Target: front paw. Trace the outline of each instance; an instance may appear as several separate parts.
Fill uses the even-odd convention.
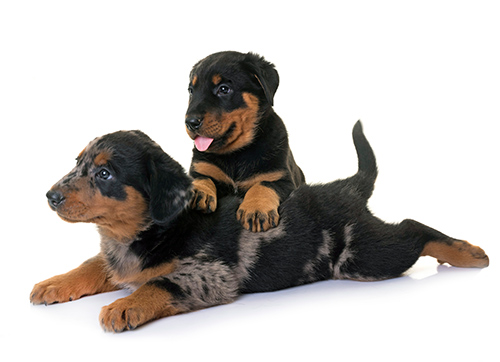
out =
[[[122,298],[109,305],[102,308],[99,317],[100,323],[103,329],[107,332],[116,332],[114,333],[122,332],[126,330],[132,330],[149,321],[150,319],[147,314],[140,305],[130,305],[127,300],[127,298]]]
[[[100,324],[105,331],[118,333],[127,330],[132,330],[146,323],[156,319],[177,314],[182,312],[171,304],[172,297],[167,291],[147,284],[142,286],[129,296],[118,300],[109,305],[102,308],[99,316]]]
[[[242,204],[237,212],[237,216],[238,220],[242,223],[243,227],[251,231],[256,232],[266,231],[272,228],[277,226],[279,221],[279,215],[277,209],[278,208],[264,211],[252,208],[245,208],[245,205]]]
[[[47,305],[66,302],[78,299],[84,296],[85,292],[79,284],[73,283],[62,275],[58,275],[35,285],[30,295],[30,302],[34,304],[43,304]]]
[[[277,194],[274,190],[266,186],[260,185],[253,185],[247,192],[237,212],[237,218],[242,224],[244,228],[255,232],[266,231],[278,225],[279,219],[278,209],[280,202],[279,196]]]
[[[30,301],[34,304],[50,304],[66,302],[78,299],[84,296],[104,292],[112,291],[117,289],[115,285],[110,282],[107,277],[106,264],[102,257],[99,255],[88,260],[77,268],[65,274],[56,276],[35,285],[30,295]]]
[[[191,203],[191,207],[196,210],[199,210],[206,213],[210,213],[215,211],[217,207],[217,201],[216,188],[212,180],[208,179],[195,179],[193,182],[194,189],[193,196]]]

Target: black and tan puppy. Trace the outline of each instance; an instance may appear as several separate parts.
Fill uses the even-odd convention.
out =
[[[237,211],[237,216],[244,227],[252,231],[265,231],[279,223],[278,207],[294,189],[305,182],[304,175],[295,162],[289,146],[287,132],[283,122],[273,109],[273,98],[278,86],[279,78],[273,64],[267,62],[264,58],[252,53],[245,54],[227,51],[210,55],[196,64],[191,71],[189,88],[190,98],[185,122],[188,133],[195,143],[190,174],[194,179],[193,183],[195,194],[192,204],[193,208],[207,212],[215,211],[218,199],[224,196],[236,194],[244,198]]]
[[[72,271],[52,278],[35,285],[30,297],[33,304],[50,304],[75,300],[84,296],[125,288],[133,290],[132,294],[103,308],[100,314],[100,323],[105,330],[119,332],[133,329],[154,319],[232,302],[242,293],[271,291],[328,279],[348,279],[369,281],[397,277],[410,268],[421,255],[429,255],[455,266],[466,267],[487,267],[489,262],[483,250],[464,241],[451,238],[414,220],[406,220],[399,224],[387,224],[371,214],[366,205],[372,192],[377,172],[374,156],[358,122],[354,129],[353,136],[359,160],[359,171],[350,178],[323,185],[298,187],[280,206],[281,222],[276,228],[257,234],[243,229],[235,216],[241,200],[235,195],[220,199],[217,211],[206,215],[188,208],[193,181],[182,168],[145,135],[137,131],[113,133],[93,140],[78,157],[76,167],[51,188],[47,195],[50,207],[65,221],[96,223],[101,237],[101,252]]]

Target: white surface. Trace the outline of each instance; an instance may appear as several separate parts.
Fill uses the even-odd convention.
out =
[[[409,7],[401,2],[344,2],[333,5],[321,1],[287,2],[287,10],[268,1],[220,3],[191,1],[173,5],[166,2],[50,1],[7,1],[0,3],[0,95],[2,190],[1,309],[4,314],[0,336],[2,355],[59,361],[110,358],[141,358],[225,361],[297,357],[309,360],[418,360],[491,361],[499,359],[499,280],[498,257],[499,151],[497,126],[500,120],[499,10],[494,1],[421,1]],[[54,306],[31,306],[27,299],[34,283],[71,269],[98,252],[98,236],[92,225],[69,225],[58,219],[46,205],[45,191],[73,167],[75,157],[93,137],[120,129],[143,129],[185,167],[189,165],[192,145],[184,131],[188,74],[193,63],[213,52],[227,49],[259,52],[275,63],[282,79],[275,100],[275,110],[286,121],[295,158],[310,182],[323,182],[351,175],[357,167],[350,134],[354,121],[361,119],[378,159],[380,174],[370,206],[377,215],[390,222],[412,217],[455,237],[464,238],[487,250],[492,266],[483,270],[468,270],[439,266],[429,258],[421,259],[406,277],[375,283],[329,281],[274,293],[244,296],[234,304],[161,320],[132,332],[116,335],[102,333],[97,320],[100,308],[127,293],[117,292]]]

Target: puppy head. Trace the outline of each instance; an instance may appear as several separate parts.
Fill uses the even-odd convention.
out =
[[[49,206],[64,220],[70,222],[88,222],[97,224],[101,233],[119,241],[132,240],[140,231],[144,230],[152,223],[165,224],[174,219],[189,203],[191,182],[180,165],[163,152],[161,148],[140,131],[120,131],[93,140],[78,156],[75,168],[54,185],[47,194]]]
[[[274,65],[268,62],[262,57],[252,53],[245,54],[236,52],[219,52],[211,55],[198,62],[191,71],[189,88],[190,98],[185,121],[188,135],[194,140],[197,150],[201,152],[229,153],[244,147],[252,142],[261,115],[273,105],[273,98],[279,83],[279,77]]]

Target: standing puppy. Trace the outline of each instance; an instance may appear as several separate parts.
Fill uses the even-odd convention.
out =
[[[228,51],[213,54],[198,62],[191,71],[189,88],[190,98],[185,121],[188,134],[195,143],[190,173],[194,180],[194,195],[191,207],[206,212],[214,212],[217,206],[217,199],[225,195],[236,194],[243,198],[237,213],[237,219],[250,231],[264,231],[277,226],[279,219],[278,208],[281,202],[287,198],[292,191],[305,182],[304,175],[295,162],[289,146],[287,132],[283,122],[273,109],[273,98],[279,83],[279,76],[273,65],[257,54]]]

